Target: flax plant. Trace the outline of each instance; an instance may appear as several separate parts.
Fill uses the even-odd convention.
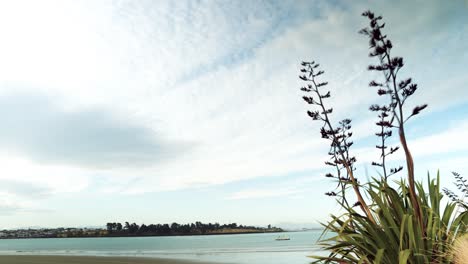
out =
[[[426,224],[426,230],[423,229],[414,213],[414,209],[409,194],[408,184],[403,181],[399,181],[396,189],[391,187],[384,181],[375,178],[369,185],[367,192],[370,196],[374,204],[372,211],[375,215],[375,223],[356,213],[352,207],[343,206],[345,213],[341,216],[332,216],[332,220],[326,225],[327,231],[333,234],[330,238],[322,240],[319,244],[328,252],[329,256],[315,256],[315,263],[380,263],[391,264],[398,263],[402,264],[453,263],[456,252],[452,252],[452,246],[458,238],[467,232],[468,212],[455,215],[456,203],[450,201],[444,208],[441,204],[442,196],[440,189],[439,176],[435,179],[429,179],[426,189],[421,183],[416,182],[415,186],[419,193],[428,193],[417,197],[423,211],[423,219]]]
[[[328,252],[328,256],[314,256],[316,263],[408,263],[416,264],[431,263],[453,263],[454,257],[452,246],[459,237],[468,232],[468,212],[465,204],[452,192],[444,190],[451,200],[443,206],[438,173],[436,179],[431,179],[428,175],[426,188],[422,183],[415,181],[413,158],[406,137],[405,124],[414,116],[419,114],[428,104],[423,104],[412,109],[408,114],[405,110],[405,103],[416,91],[418,87],[410,78],[400,80],[399,73],[404,65],[402,57],[392,57],[391,52],[393,45],[387,36],[382,33],[385,24],[381,22],[382,18],[367,10],[363,14],[369,21],[369,27],[363,29],[359,32],[368,37],[371,51],[369,55],[378,59],[378,65],[369,65],[368,70],[382,72],[384,77],[382,81],[371,81],[369,86],[377,88],[378,95],[387,97],[387,102],[381,105],[371,105],[370,110],[377,113],[379,130],[376,134],[379,138],[379,143],[376,147],[380,152],[379,161],[371,163],[382,170],[381,178],[373,178],[367,183],[360,183],[355,174],[355,157],[351,155],[351,119],[344,119],[335,126],[331,118],[334,109],[326,105],[326,100],[332,95],[329,90],[323,90],[329,83],[317,80],[324,73],[316,62],[302,62],[300,79],[307,83],[301,90],[306,93],[303,97],[304,101],[315,108],[306,113],[312,120],[321,123],[320,136],[330,142],[329,157],[331,158],[324,163],[334,168],[334,173],[328,173],[324,176],[337,181],[337,191],[326,192],[326,196],[335,196],[343,211],[341,215],[332,215],[330,221],[325,226],[324,234],[332,234],[329,238],[322,237],[319,244]],[[387,143],[394,129],[398,132],[400,144],[405,153],[407,178],[389,183],[389,177],[403,170],[402,166],[390,168],[387,163],[387,157],[398,150],[400,146],[388,147]],[[468,185],[459,175],[455,174],[458,188],[466,195]],[[354,196],[346,196],[349,189],[354,191]],[[357,198],[355,204],[349,200]],[[358,205],[361,211],[355,210]]]

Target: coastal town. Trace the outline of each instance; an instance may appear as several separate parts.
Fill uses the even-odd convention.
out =
[[[36,229],[24,229],[4,230],[0,231],[0,239],[9,239],[32,238],[55,238],[78,237],[98,237],[105,236],[109,233],[107,230],[99,228],[40,228]]]

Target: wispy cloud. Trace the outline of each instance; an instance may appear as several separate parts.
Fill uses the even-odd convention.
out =
[[[257,189],[243,190],[235,193],[231,195],[228,199],[238,200],[239,199],[256,199],[260,198],[281,197],[285,198],[284,197],[299,193],[301,191],[297,189],[286,188],[282,189]]]
[[[48,188],[43,186],[39,186],[35,184],[28,182],[16,180],[6,179],[0,179],[0,192],[4,196],[6,192],[10,195],[31,198],[36,199],[45,197],[51,194],[51,190]]]
[[[107,111],[99,109],[89,109],[78,111],[68,111],[61,109],[51,99],[40,95],[24,94],[0,96],[0,145],[1,151],[23,155],[33,160],[46,163],[60,163],[92,168],[141,167],[149,164],[153,165],[172,158],[188,150],[189,144],[167,141],[153,129],[136,124],[132,120],[121,118]]]
[[[27,181],[23,179],[19,180],[7,179],[0,179],[0,212],[5,215],[13,214],[21,212],[38,212],[46,210],[37,205],[34,201],[39,201],[52,195],[52,190],[47,187],[40,184]]]

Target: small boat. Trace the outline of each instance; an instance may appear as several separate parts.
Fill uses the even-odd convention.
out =
[[[275,240],[279,241],[290,240],[289,236],[283,235],[282,236],[278,236]]]

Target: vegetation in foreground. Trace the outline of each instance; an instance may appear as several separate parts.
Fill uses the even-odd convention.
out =
[[[394,44],[382,31],[385,25],[381,22],[382,18],[367,10],[363,14],[369,21],[369,26],[359,32],[369,38],[370,56],[378,59],[378,64],[368,66],[369,70],[381,73],[383,78],[379,81],[372,80],[368,85],[377,89],[378,95],[385,98],[386,103],[371,106],[370,110],[377,113],[377,122],[379,143],[376,147],[380,153],[379,161],[371,163],[382,172],[367,183],[360,182],[355,174],[355,165],[356,159],[351,152],[352,140],[351,119],[344,119],[335,126],[331,119],[333,108],[327,107],[326,100],[331,97],[331,91],[322,91],[328,83],[319,81],[318,77],[324,73],[315,62],[303,62],[300,79],[308,84],[300,89],[307,94],[302,97],[307,103],[317,108],[307,113],[312,120],[322,123],[320,131],[322,137],[330,142],[329,160],[325,163],[333,168],[333,173],[328,173],[324,176],[337,182],[337,190],[325,193],[336,198],[343,211],[342,215],[332,215],[330,220],[325,226],[325,232],[332,236],[319,242],[328,253],[328,256],[314,256],[316,263],[436,263],[467,263],[459,259],[468,249],[460,249],[464,242],[460,238],[468,232],[468,211],[464,200],[452,192],[444,190],[450,199],[446,204],[442,203],[443,194],[440,189],[439,175],[435,178],[427,177],[427,185],[415,181],[414,161],[407,141],[405,128],[409,120],[426,108],[426,104],[414,107],[410,112],[405,111],[405,104],[418,88],[411,78],[400,79],[399,74],[404,65],[403,58],[390,55]],[[404,152],[406,164],[406,177],[389,183],[389,178],[403,170],[403,166],[391,167],[387,158],[398,150],[399,146],[391,147],[387,144],[396,130],[400,144]],[[459,190],[467,194],[466,181],[459,174],[455,174]]]

